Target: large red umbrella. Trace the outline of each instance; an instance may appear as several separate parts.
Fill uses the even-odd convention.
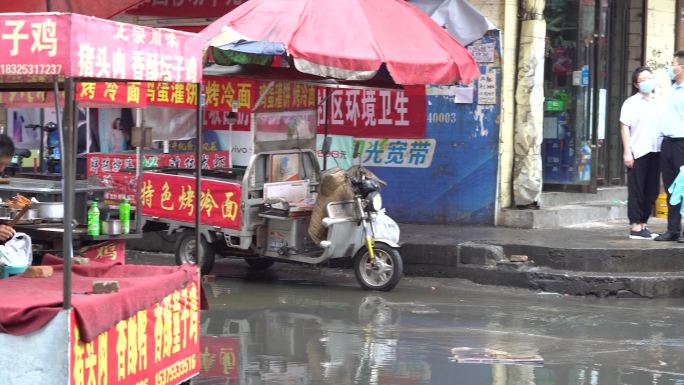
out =
[[[216,21],[199,33],[204,44],[233,52],[263,56],[291,56],[298,71],[313,75],[354,81],[372,79],[384,64],[394,82],[401,85],[471,83],[480,75],[477,64],[467,50],[429,17],[413,6],[401,0],[250,0]]]
[[[68,12],[108,19],[130,8],[143,2],[145,0],[12,0],[0,1],[0,13],[19,12],[33,13],[34,12]]]

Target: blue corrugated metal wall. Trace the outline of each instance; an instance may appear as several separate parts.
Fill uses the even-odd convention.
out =
[[[455,104],[452,96],[427,96],[427,124],[426,137],[436,139],[437,145],[431,167],[423,169],[391,168],[372,168],[373,172],[388,182],[389,186],[383,190],[383,197],[389,214],[399,222],[410,223],[453,224],[494,224],[497,182],[500,104],[478,105],[476,87],[474,104]],[[497,101],[500,101],[501,90],[500,40],[498,32],[489,34],[482,40],[496,43],[495,62],[479,65],[482,72],[495,70],[497,74]],[[435,122],[434,113],[447,113],[449,122]]]

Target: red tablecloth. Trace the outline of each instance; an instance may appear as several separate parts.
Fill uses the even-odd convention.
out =
[[[138,311],[146,308],[160,301],[175,290],[189,284],[198,271],[192,266],[177,266],[106,265],[93,263],[89,265],[77,265],[73,267],[73,306],[83,341],[88,342],[121,320],[129,318]],[[16,335],[23,335],[40,329],[60,311],[63,303],[63,269],[60,258],[46,255],[43,260],[44,264],[52,264],[56,272],[49,278],[27,278],[16,276],[6,279],[0,279],[0,332]],[[92,282],[98,279],[115,280],[119,282],[119,293],[92,295]]]

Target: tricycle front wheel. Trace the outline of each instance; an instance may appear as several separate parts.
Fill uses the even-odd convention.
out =
[[[384,244],[378,243],[373,246],[375,257],[375,261],[373,264],[367,248],[363,248],[358,252],[354,258],[354,270],[357,280],[362,287],[367,290],[388,291],[392,290],[398,283],[401,278],[403,271],[403,262],[399,253],[396,249]]]

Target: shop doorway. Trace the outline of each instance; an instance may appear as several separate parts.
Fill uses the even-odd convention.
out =
[[[544,139],[542,146],[542,159],[545,191],[568,191],[595,192],[598,186],[623,184],[625,171],[622,165],[622,153],[619,129],[619,110],[622,102],[631,91],[628,79],[631,65],[628,61],[630,19],[634,11],[632,2],[600,0],[553,0],[546,3],[545,15],[547,26],[547,45],[545,74]]]

